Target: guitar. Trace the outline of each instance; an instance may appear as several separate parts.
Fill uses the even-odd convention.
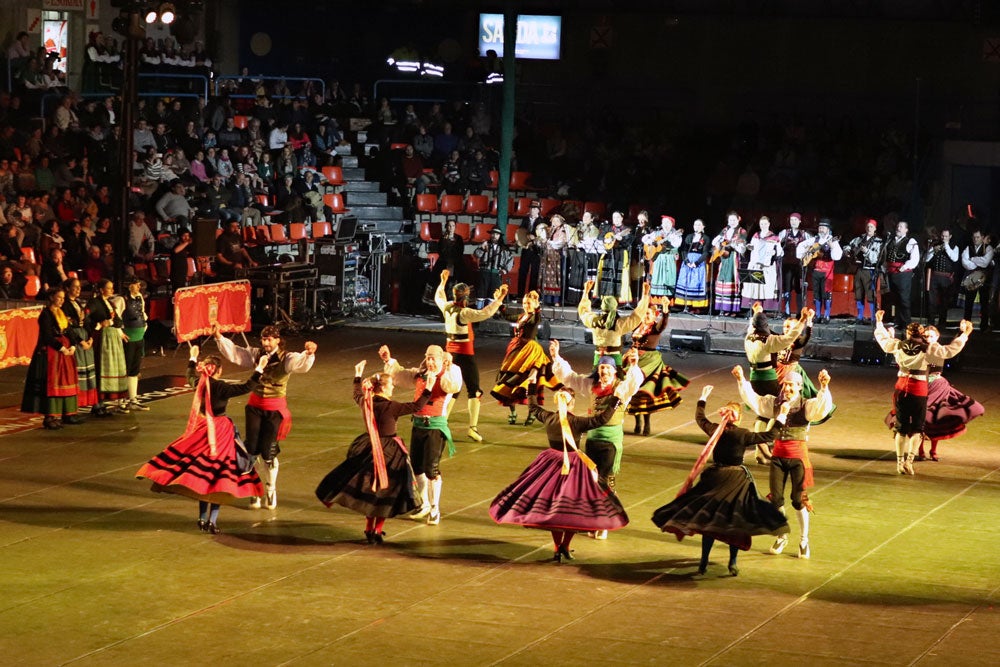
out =
[[[667,242],[671,235],[680,235],[682,241],[683,239],[683,230],[677,229],[671,231],[666,237],[658,240],[651,244],[646,244],[644,247],[644,256],[647,261],[653,261],[656,255],[666,249],[667,249]],[[677,247],[681,244],[679,243],[673,247]]]
[[[620,239],[618,235],[612,232],[607,232],[604,236],[603,240],[605,248],[608,251],[612,250]]]
[[[515,240],[518,247],[522,249],[530,247],[531,243],[530,235],[527,229],[519,226],[515,233]]]
[[[822,245],[817,241],[812,244],[808,249],[802,259],[802,266],[806,267],[822,253]],[[839,241],[839,236],[831,238],[827,243],[831,243]]]
[[[709,260],[710,264],[715,262],[722,257],[724,253],[728,252],[730,244],[730,240],[723,240],[719,247],[714,250]]]

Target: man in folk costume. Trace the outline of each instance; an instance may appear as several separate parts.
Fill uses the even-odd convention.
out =
[[[754,391],[749,381],[745,379],[742,368],[736,365],[732,372],[737,381],[741,401],[755,413],[770,420],[778,416],[785,404],[789,405],[787,422],[783,425],[774,441],[771,460],[769,485],[770,491],[769,498],[772,504],[784,513],[784,492],[786,484],[791,481],[790,498],[801,529],[798,557],[804,559],[810,558],[809,535],[809,512],[811,508],[805,491],[814,485],[813,470],[809,457],[807,443],[810,422],[819,421],[831,412],[833,401],[829,390],[830,374],[824,369],[818,375],[819,386],[817,396],[810,399],[802,399],[802,377],[794,372],[786,374],[778,396],[760,395]],[[780,554],[788,543],[788,533],[779,536],[770,549],[771,554]]]
[[[981,331],[991,331],[990,320],[990,298],[994,260],[994,249],[983,236],[982,232],[976,230],[972,235],[972,240],[969,246],[962,251],[961,260],[963,266],[968,273],[962,283],[964,295],[964,319],[971,320],[974,303],[978,293],[980,304]]]
[[[259,459],[258,471],[265,485],[265,505],[269,510],[277,507],[276,483],[279,467],[280,442],[286,438],[292,427],[292,418],[287,403],[287,385],[291,374],[308,372],[314,364],[317,345],[312,341],[307,341],[302,352],[286,351],[280,328],[270,325],[261,330],[261,348],[241,347],[224,337],[216,324],[213,333],[220,351],[225,359],[243,368],[255,368],[261,356],[268,356],[269,360],[257,385],[253,390],[245,407],[245,421],[244,442],[250,457]],[[251,497],[251,508],[258,508],[262,505],[260,497]]]
[[[789,216],[789,227],[780,231],[778,235],[778,242],[781,246],[782,258],[781,264],[782,282],[782,292],[781,297],[784,303],[784,313],[787,318],[793,311],[791,304],[791,295],[795,292],[798,296],[798,309],[804,308],[804,294],[802,264],[796,253],[797,247],[804,242],[811,239],[811,235],[804,230],[800,229],[802,218],[801,214],[793,212]]]
[[[917,323],[911,323],[906,327],[905,340],[896,339],[893,331],[885,327],[883,321],[884,312],[880,310],[876,312],[875,339],[885,353],[892,354],[898,367],[898,373],[893,395],[895,446],[897,457],[897,473],[913,475],[914,471],[912,464],[922,439],[926,419],[928,388],[928,367],[932,359],[936,366],[943,366],[944,360],[953,357],[962,351],[973,329],[971,321],[962,319],[959,326],[961,333],[946,346],[925,340],[923,326]]]
[[[911,297],[913,278],[913,273],[920,261],[919,245],[916,239],[908,234],[908,222],[898,221],[894,237],[890,237],[884,249],[885,269],[888,275],[890,293],[893,297],[895,312],[894,323],[903,330],[911,321]]]
[[[810,275],[812,283],[815,311],[818,317],[817,321],[823,323],[829,323],[832,305],[832,294],[830,290],[833,280],[834,265],[836,261],[842,259],[843,251],[838,238],[831,236],[831,228],[830,221],[824,218],[818,224],[818,235],[810,241],[806,241],[800,244],[797,249],[797,255],[802,262],[803,271],[809,271],[809,264],[812,263]]]
[[[924,259],[929,271],[926,286],[928,291],[931,310],[929,319],[933,321],[936,314],[939,329],[945,328],[947,321],[948,310],[951,303],[960,254],[958,246],[952,242],[950,229],[943,229],[940,233],[940,239],[929,246]]]
[[[865,227],[865,234],[854,238],[850,243],[847,250],[848,255],[858,266],[854,282],[854,290],[856,302],[856,319],[859,324],[871,324],[874,313],[877,308],[876,293],[880,269],[879,262],[882,253],[883,239],[877,235],[877,221],[869,218]],[[871,316],[868,315],[870,308]]]
[[[451,355],[438,345],[430,345],[426,350],[424,359],[419,367],[405,368],[393,358],[387,345],[379,348],[379,355],[384,364],[383,372],[391,375],[398,386],[413,385],[415,392],[415,401],[429,384],[428,379],[433,374],[437,379],[431,389],[431,399],[418,411],[413,414],[413,425],[410,443],[410,452],[420,506],[411,518],[415,520],[425,519],[429,525],[437,525],[440,521],[440,499],[443,481],[439,467],[442,454],[447,445],[450,454],[454,454],[454,446],[448,423],[448,416],[453,398],[462,388],[462,372],[457,365],[452,364]]]
[[[447,301],[445,289],[450,273],[446,268],[442,273],[440,283],[435,294],[435,302],[444,317],[447,340],[445,350],[452,355],[452,363],[459,368],[466,387],[468,399],[469,427],[467,434],[473,440],[480,442],[484,439],[478,430],[482,391],[480,384],[480,374],[475,360],[473,323],[482,321],[493,317],[503,303],[508,290],[506,283],[500,286],[493,294],[493,300],[481,310],[467,307],[470,288],[464,283],[458,283],[453,288],[454,301]]]
[[[481,244],[473,253],[479,263],[480,282],[477,294],[481,296],[493,293],[502,283],[502,276],[510,271],[513,265],[513,257],[511,252],[501,240],[502,232],[498,227],[494,226],[490,231],[489,240]]]
[[[746,230],[739,226],[740,217],[734,210],[727,213],[727,225],[712,241],[714,251],[712,260],[719,259],[715,285],[715,308],[723,317],[735,317],[739,312],[741,307],[739,270],[740,266],[740,256],[746,251]]]
[[[586,437],[585,453],[596,463],[600,484],[614,492],[616,476],[620,469],[624,436],[623,426],[626,406],[643,382],[643,375],[638,366],[638,355],[634,349],[629,351],[625,358],[625,372],[623,380],[617,377],[617,363],[611,356],[604,356],[599,359],[596,372],[586,375],[575,373],[568,362],[559,356],[560,346],[558,340],[552,339],[549,349],[553,372],[557,379],[580,395],[590,394],[591,398],[591,415],[602,413],[608,401],[621,400],[613,418],[603,426],[590,430]],[[599,539],[606,539],[606,530],[594,535]],[[625,389],[615,392],[619,385],[625,383]]]
[[[661,218],[661,224],[659,228],[646,234],[642,237],[642,243],[647,261],[652,258],[651,277],[651,293],[653,304],[666,303],[674,297],[678,274],[679,251],[684,239],[683,230],[675,228],[675,218],[664,214]],[[670,306],[666,306],[663,310],[668,310]]]
[[[612,296],[602,296],[600,312],[594,313],[591,306],[591,294],[595,286],[595,281],[588,281],[584,287],[584,296],[578,307],[578,314],[582,323],[591,331],[595,348],[594,363],[596,367],[599,357],[611,355],[620,366],[622,358],[622,335],[630,332],[643,322],[649,305],[651,287],[648,282],[643,284],[643,294],[634,311],[628,316],[620,318],[617,313],[618,301]]]
[[[601,230],[605,252],[598,261],[597,280],[598,290],[601,295],[616,297],[619,302],[632,302],[632,297],[629,276],[629,268],[630,264],[629,251],[632,245],[632,229],[624,225],[624,215],[619,211],[613,211],[611,223],[603,226]]]

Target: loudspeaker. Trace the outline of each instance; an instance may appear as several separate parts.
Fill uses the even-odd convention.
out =
[[[193,239],[194,255],[198,257],[214,257],[216,254],[216,232],[218,228],[218,219],[212,218],[196,218],[193,222],[192,233]]]
[[[672,329],[669,342],[670,348],[674,350],[686,350],[704,352],[710,351],[709,334],[705,331]]]

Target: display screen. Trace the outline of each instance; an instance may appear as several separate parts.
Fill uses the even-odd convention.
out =
[[[561,16],[518,15],[517,20],[517,34],[515,52],[515,58],[549,60],[558,60],[560,56],[561,32]],[[486,57],[487,51],[492,50],[502,57],[504,53],[503,33],[504,29],[504,16],[500,14],[481,14],[479,24],[479,54]]]

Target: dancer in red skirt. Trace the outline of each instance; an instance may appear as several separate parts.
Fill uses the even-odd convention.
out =
[[[604,425],[614,416],[623,398],[627,397],[625,383],[619,383],[613,399],[607,403],[602,413],[589,417],[582,417],[572,414],[575,393],[565,386],[554,393],[557,411],[546,410],[539,406],[534,385],[529,386],[529,412],[545,426],[549,444],[512,484],[498,494],[490,506],[490,515],[497,523],[515,524],[533,528],[547,529],[551,532],[555,550],[553,561],[573,560],[569,545],[576,532],[616,530],[628,524],[628,517],[617,496],[598,483],[596,464],[576,447],[581,434]],[[531,380],[537,379],[537,372],[532,371]]]
[[[267,354],[260,358],[252,376],[243,384],[230,384],[221,380],[222,358],[216,355],[208,355],[198,362],[198,346],[192,346],[187,375],[189,384],[196,387],[186,430],[182,436],[174,441],[137,471],[136,477],[152,480],[152,490],[177,493],[198,499],[200,512],[198,526],[202,531],[214,534],[221,532],[217,526],[219,503],[234,498],[244,498],[263,495],[263,485],[231,419],[225,414],[229,398],[249,393],[258,383],[269,358]]]

